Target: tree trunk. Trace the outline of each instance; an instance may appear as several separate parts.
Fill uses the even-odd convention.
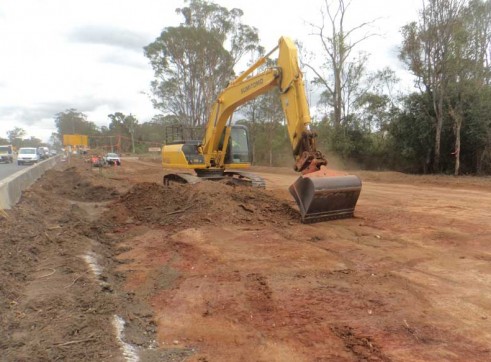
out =
[[[454,175],[458,177],[460,170],[460,156],[461,134],[461,129],[463,116],[462,115],[462,111],[458,105],[456,109],[451,106],[449,108],[449,113],[454,122],[454,127],[453,125],[455,137],[454,149],[455,161]]]
[[[431,155],[432,151],[431,149],[428,149],[427,154],[425,161],[424,170],[424,174],[432,173],[432,159]]]
[[[435,151],[433,165],[433,172],[440,172],[440,166],[441,144],[441,136],[443,125],[443,96],[439,96],[441,97],[437,100],[437,104],[435,108],[436,125],[435,140]]]
[[[255,165],[256,163],[256,146],[255,141],[252,141],[252,154],[251,158],[253,159],[250,160],[252,165]]]
[[[334,124],[337,129],[340,125],[341,123],[342,111],[342,103],[343,101],[341,91],[341,76],[340,71],[339,69],[335,69],[335,73],[334,98]]]
[[[460,118],[459,120],[455,126],[455,154],[455,164],[454,175],[458,177],[460,170],[460,146],[461,136],[460,138],[461,130],[461,126],[462,122]]]
[[[436,122],[435,143],[435,151],[433,163],[433,168],[434,172],[439,172],[440,170],[440,155],[441,149],[440,151],[441,141],[441,135],[442,125],[441,118],[437,117]]]

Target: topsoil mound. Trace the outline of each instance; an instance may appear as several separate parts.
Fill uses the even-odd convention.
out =
[[[52,187],[56,187],[56,193],[59,195],[71,200],[78,201],[85,201],[89,202],[96,201],[104,201],[113,199],[119,195],[119,192],[113,188],[100,185],[95,185],[89,181],[86,175],[82,176],[74,166],[63,171],[55,171],[51,170],[47,172],[44,177],[43,188],[50,192]]]
[[[142,222],[155,224],[166,225],[177,223],[192,226],[205,223],[232,223],[236,224],[251,223],[286,223],[298,221],[299,215],[289,204],[276,198],[265,190],[231,185],[221,182],[204,181],[193,185],[178,185],[166,186],[153,183],[142,183],[136,185],[121,197],[121,201],[133,217]]]

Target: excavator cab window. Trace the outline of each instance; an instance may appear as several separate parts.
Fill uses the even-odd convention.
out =
[[[250,163],[252,158],[250,152],[249,142],[248,135],[248,129],[244,126],[232,126],[231,133],[227,149],[226,162],[227,164],[236,163]]]

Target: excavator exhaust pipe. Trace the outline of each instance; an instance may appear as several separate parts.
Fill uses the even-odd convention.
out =
[[[334,219],[347,218],[352,217],[361,189],[362,184],[360,178],[354,175],[317,177],[312,174],[299,177],[296,182],[289,187],[290,192],[294,198],[299,208],[301,215],[301,219],[303,223],[311,223]]]

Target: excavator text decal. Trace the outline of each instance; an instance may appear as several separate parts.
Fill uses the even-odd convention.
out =
[[[251,89],[256,87],[262,84],[264,80],[261,78],[246,86],[242,88],[241,89],[241,94],[243,94]]]

